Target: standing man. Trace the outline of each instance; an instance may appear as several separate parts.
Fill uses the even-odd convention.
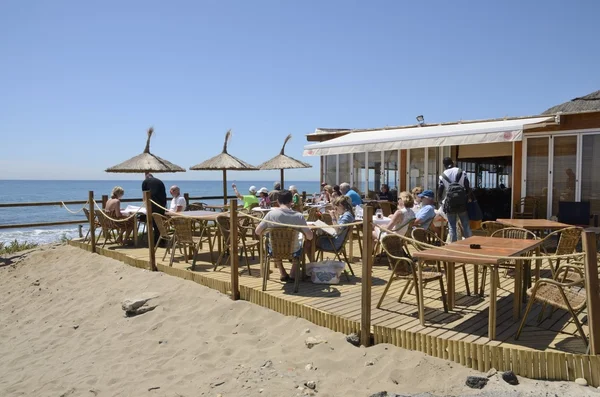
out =
[[[150,172],[145,172],[145,179],[142,184],[142,191],[150,191],[151,200],[153,201],[152,206],[152,213],[158,213],[164,215],[165,211],[164,209],[167,204],[167,200],[166,189],[164,183],[159,179],[154,177]],[[155,245],[160,237],[160,232],[154,220],[152,220],[153,229],[154,233],[153,239]],[[159,206],[155,205],[158,204]]]
[[[442,204],[442,208],[448,219],[449,231],[451,242],[457,241],[457,217],[460,221],[463,229],[463,236],[467,238],[472,236],[467,209],[468,196],[471,191],[468,179],[462,170],[456,167],[450,157],[443,158],[443,164],[445,169],[439,178],[440,180],[438,188],[438,197],[444,197]]]
[[[362,204],[362,200],[357,192],[350,188],[350,187],[349,183],[345,182],[340,184],[340,189],[342,194],[348,196],[351,200],[353,206],[361,205]]]
[[[178,186],[174,185],[170,188],[170,193],[172,196],[172,198],[169,210],[171,212],[183,212],[185,209],[186,205],[186,201],[184,197],[180,195],[180,189]]]

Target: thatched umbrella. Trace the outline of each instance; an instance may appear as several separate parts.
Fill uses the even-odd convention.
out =
[[[259,170],[269,170],[280,169],[280,179],[282,190],[284,187],[284,169],[312,168],[312,165],[295,159],[289,156],[285,155],[284,151],[287,143],[292,137],[290,133],[285,139],[279,155],[278,155],[267,161],[258,166]]]
[[[224,204],[227,204],[227,170],[249,171],[253,170],[257,170],[257,168],[231,155],[227,151],[227,145],[231,135],[231,130],[228,130],[226,134],[222,152],[220,154],[190,168],[190,170],[222,170],[223,174],[223,184]]]
[[[155,155],[150,152],[150,140],[153,133],[153,129],[152,127],[148,129],[148,135],[146,145],[144,152],[124,162],[104,170],[107,172],[122,173],[135,173],[150,172],[157,173],[180,172],[185,172],[185,169],[174,164]]]
[[[555,114],[561,112],[566,113],[570,113],[591,111],[595,111],[600,110],[600,89],[587,95],[580,97],[572,99],[572,100],[548,109],[541,114]]]

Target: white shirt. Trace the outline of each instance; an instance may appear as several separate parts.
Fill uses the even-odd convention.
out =
[[[171,212],[176,212],[178,206],[182,206],[184,211],[186,207],[186,201],[184,197],[180,196],[177,197],[175,197],[171,200],[170,209]]]
[[[453,184],[455,181],[464,187],[466,175],[463,169],[460,180],[456,181],[456,178],[459,170],[458,166],[444,170],[443,172]],[[439,176],[440,184],[444,186],[443,199],[440,207],[442,207],[446,197],[448,188],[450,184],[442,175]]]

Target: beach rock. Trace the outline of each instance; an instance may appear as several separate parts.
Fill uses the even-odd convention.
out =
[[[73,329],[76,330],[80,327],[78,326],[80,325],[76,324],[74,326],[73,324]]]
[[[355,333],[352,333],[346,336],[346,341],[355,346],[360,346],[360,339],[359,335]]]
[[[496,375],[498,371],[494,368],[493,367],[487,372],[486,376],[489,378],[490,378],[495,375]]]
[[[372,361],[367,361],[366,363],[365,361],[365,366],[373,366],[374,364],[374,362]]]
[[[469,376],[468,376],[465,384],[469,387],[475,389],[481,389],[487,385],[488,379],[487,377]]]
[[[312,390],[315,390],[316,388],[316,382],[314,381],[307,381],[307,382],[303,384],[308,388]]]
[[[584,378],[577,378],[576,380],[575,378],[575,383],[582,386],[588,386],[588,383],[586,379]]]
[[[272,367],[273,364],[271,360],[268,360],[264,362],[264,363],[261,367],[261,369],[269,368]]]
[[[305,368],[306,371],[309,371],[313,369],[313,367],[312,363],[310,363],[306,365]]]
[[[507,371],[502,374],[502,379],[508,383],[512,385],[518,385],[519,383],[517,376],[515,375],[513,371]]]
[[[156,305],[152,306],[147,304],[150,300],[159,296],[156,293],[151,295],[142,297],[126,299],[122,302],[122,309],[124,310],[127,317],[131,317],[151,311],[155,309]]]
[[[305,341],[305,345],[310,349],[316,345],[323,343],[326,343],[326,341],[320,338],[316,337],[308,337]]]
[[[381,391],[383,392],[378,392],[369,396],[370,397],[411,397],[408,395],[402,395],[394,393],[389,393],[386,391]],[[428,395],[429,395],[429,393],[425,394]]]

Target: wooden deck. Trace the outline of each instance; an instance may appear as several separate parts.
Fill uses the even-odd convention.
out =
[[[497,338],[493,341],[488,340],[488,287],[484,298],[477,296],[473,290],[474,265],[467,265],[471,296],[467,295],[461,268],[456,270],[456,305],[453,311],[444,313],[438,282],[433,282],[424,288],[426,327],[419,325],[415,293],[406,293],[402,303],[396,302],[405,280],[395,280],[380,309],[375,308],[391,273],[384,258],[374,264],[372,279],[372,331],[374,343],[390,343],[403,348],[422,351],[430,355],[450,360],[481,371],[486,371],[492,367],[501,370],[511,369],[519,375],[542,379],[573,380],[578,377],[584,377],[594,386],[600,386],[600,356],[585,355],[585,343],[577,337],[575,325],[567,312],[559,310],[538,325],[536,318],[542,306],[535,304],[519,341],[513,339],[519,324],[512,319],[512,289],[515,281],[508,275],[501,275],[497,311]],[[240,274],[239,281],[241,298],[287,315],[295,315],[342,333],[359,332],[361,312],[361,269],[360,258],[354,256],[354,274],[348,282],[343,276],[339,285],[322,285],[302,282],[298,293],[293,293],[293,284],[280,283],[277,269],[273,273],[266,292],[262,292],[258,257],[251,261],[251,276],[243,258],[239,263]],[[215,272],[210,262],[210,254],[204,251],[199,254],[195,272],[190,270],[191,261],[186,263],[178,251],[173,267],[168,266],[168,257],[162,262],[164,249],[159,248],[156,254],[157,268],[165,273],[191,280],[226,293],[230,290],[230,266],[220,266]],[[98,253],[117,259],[134,266],[148,268],[148,248],[133,248],[107,245],[105,249],[97,248]],[[72,240],[71,244],[89,250],[88,244]],[[579,315],[581,320],[587,316],[584,312]],[[358,246],[354,245],[354,253],[358,254]],[[587,324],[583,328],[588,333]]]

